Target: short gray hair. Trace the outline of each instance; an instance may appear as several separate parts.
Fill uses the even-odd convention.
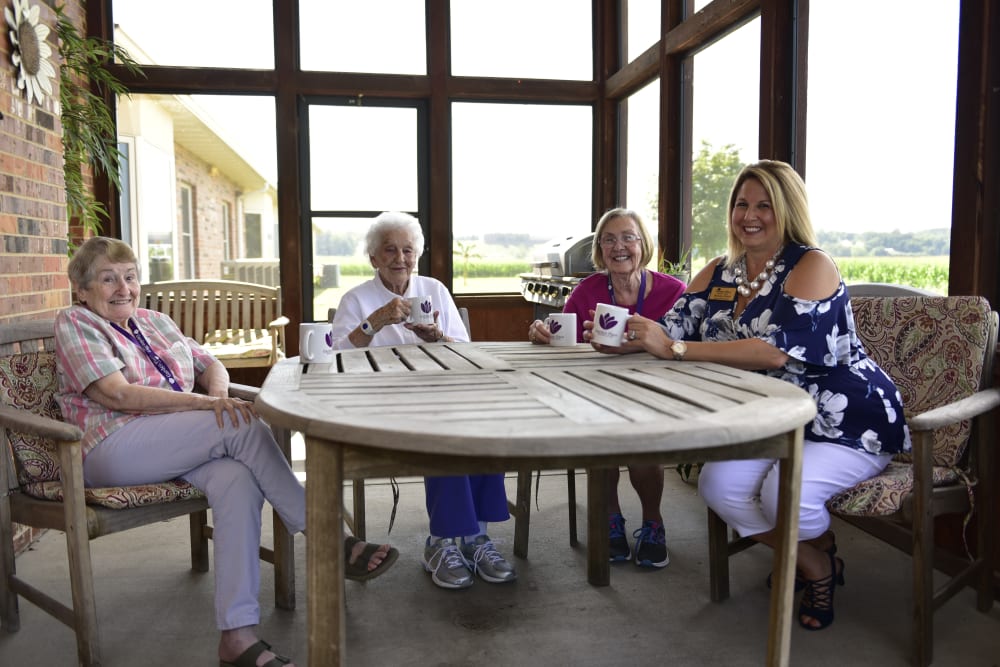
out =
[[[387,232],[399,230],[406,231],[414,243],[417,256],[422,255],[424,247],[424,237],[420,223],[416,218],[408,214],[396,211],[382,213],[375,218],[366,235],[366,249],[369,256],[373,256],[376,252]]]
[[[102,257],[106,257],[111,263],[130,263],[135,265],[137,273],[139,272],[138,260],[132,248],[126,243],[118,239],[100,236],[90,238],[77,248],[68,265],[68,276],[74,290],[88,289],[95,278],[95,271],[97,260]]]

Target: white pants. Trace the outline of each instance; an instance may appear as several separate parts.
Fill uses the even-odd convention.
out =
[[[204,493],[212,510],[216,616],[219,629],[224,630],[259,624],[259,611],[261,515],[264,499],[270,502],[292,535],[305,529],[305,493],[267,426],[259,419],[233,427],[227,414],[224,428],[218,428],[214,411],[190,411],[159,415],[144,416],[133,420],[104,440],[86,456],[84,463],[85,484],[91,487],[138,485],[183,478]]]
[[[776,521],[778,494],[778,459],[749,459],[705,463],[700,473],[698,491],[708,506],[743,537],[764,533],[774,528]],[[881,472],[891,460],[891,454],[872,455],[846,446],[808,440],[804,442],[799,523],[799,541],[820,537],[830,526],[830,516],[825,503],[837,493]]]

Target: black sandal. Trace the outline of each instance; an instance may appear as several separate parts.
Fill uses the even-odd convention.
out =
[[[845,585],[843,560],[829,553],[831,568],[831,574],[821,579],[815,580],[806,580],[806,586],[799,609],[799,624],[804,628],[811,631],[822,630],[829,626],[834,621],[834,609],[833,604],[836,585]],[[820,624],[816,626],[803,620],[803,615],[816,621]]]
[[[794,586],[794,591],[799,592],[805,588],[808,582],[800,574],[797,569]],[[831,546],[824,551],[831,556],[835,555],[837,552],[837,547],[834,534],[832,531],[828,531],[831,536]],[[770,590],[772,587],[772,573],[769,573],[766,579],[766,587]]]

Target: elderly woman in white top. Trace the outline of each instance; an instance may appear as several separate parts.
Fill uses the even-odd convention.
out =
[[[419,222],[409,214],[388,212],[378,216],[369,229],[366,240],[369,259],[376,273],[372,279],[350,290],[342,297],[333,321],[334,348],[339,349],[400,344],[468,341],[468,335],[452,297],[441,281],[414,274],[417,261],[423,251],[424,239]],[[435,584],[448,590],[471,587],[476,572],[485,582],[498,583],[516,580],[516,570],[497,550],[487,533],[487,523],[509,519],[506,493],[502,474],[425,478],[426,505],[430,520],[430,535],[426,541],[423,561]],[[432,324],[407,323],[410,312],[409,297],[430,296],[434,309]]]

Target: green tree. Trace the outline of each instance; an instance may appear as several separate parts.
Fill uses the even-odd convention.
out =
[[[733,182],[744,165],[740,162],[738,150],[731,143],[714,152],[711,144],[704,139],[692,165],[692,256],[707,259],[724,253],[727,247],[728,199]]]
[[[482,255],[474,252],[475,248],[475,243],[471,242],[467,244],[460,241],[455,242],[456,247],[453,251],[453,254],[462,258],[462,272],[463,286],[467,286],[468,275],[470,260],[474,258],[482,258]]]

